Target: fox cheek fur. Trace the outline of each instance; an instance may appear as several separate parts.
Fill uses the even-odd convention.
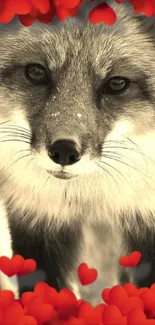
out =
[[[5,207],[5,206],[1,200],[0,202],[0,256],[5,256],[11,259],[13,255],[12,243],[11,236],[11,232],[9,228],[9,224],[7,214]],[[10,278],[0,271],[0,286],[1,290],[11,290],[14,294],[16,299],[18,299],[19,295],[19,288],[17,278],[16,276],[13,276]]]
[[[79,297],[88,297],[96,304],[96,284],[99,289],[104,278],[104,286],[111,286],[122,281],[122,274],[127,279],[133,279],[134,275],[123,270],[118,264],[119,257],[127,253],[131,248],[125,231],[133,237],[141,235],[141,229],[146,229],[143,237],[155,227],[155,156],[154,145],[155,141],[154,112],[155,90],[154,43],[153,29],[141,20],[136,18],[131,9],[115,5],[119,20],[114,26],[108,27],[101,24],[97,26],[69,20],[56,26],[50,25],[44,27],[38,23],[27,29],[15,22],[2,28],[0,34],[0,197],[5,209],[13,238],[13,249],[25,257],[31,257],[36,259],[40,268],[45,270],[49,283],[58,289],[64,285],[72,287]],[[99,270],[98,282],[89,289],[84,289],[77,283],[76,268],[82,261]],[[109,92],[109,82],[119,88],[119,80],[129,83],[124,92],[118,94]],[[140,250],[145,250],[143,244]]]

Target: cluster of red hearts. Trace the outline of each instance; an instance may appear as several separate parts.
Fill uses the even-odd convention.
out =
[[[0,325],[155,325],[155,283],[149,288],[143,288],[139,289],[131,283],[127,283],[123,286],[117,285],[112,288],[107,288],[103,290],[101,297],[103,301],[98,306],[94,307],[89,303],[81,299],[78,299],[72,291],[64,288],[59,292],[44,282],[38,282],[35,287],[33,292],[26,292],[21,295],[20,299],[15,299],[13,292],[9,290],[0,290]],[[14,275],[22,276],[31,273],[36,270],[36,262],[31,259],[25,260],[21,255],[15,255],[10,259],[4,256],[0,258],[0,271],[10,277]],[[82,285],[89,285],[97,279],[97,270],[93,268],[89,268],[85,262],[78,267],[77,274]],[[120,265],[127,267],[133,267],[137,266],[141,259],[141,253],[136,251],[127,256],[121,257],[119,261]]]
[[[68,17],[73,17],[77,15],[79,8],[83,5],[84,0],[21,0],[0,0],[0,23],[9,23],[13,19],[15,15],[18,15],[20,21],[23,25],[27,27],[31,25],[37,20],[41,22],[46,24],[52,21],[53,17],[55,16],[61,21],[65,20]],[[115,23],[117,18],[116,14],[112,8],[108,4],[104,3],[97,5],[90,11],[89,16],[89,21],[94,24],[102,22],[108,25],[111,25]],[[144,14],[149,17],[153,16],[155,13],[155,0],[128,0],[133,5],[134,11],[138,14]],[[126,0],[113,0],[119,4],[121,4]],[[96,0],[87,0],[91,2]]]

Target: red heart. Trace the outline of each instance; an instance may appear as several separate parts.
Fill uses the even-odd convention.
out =
[[[57,304],[58,298],[59,300],[59,295],[57,291],[53,288],[48,285],[47,283],[43,282],[38,282],[35,286],[34,293],[42,298],[43,302],[49,304],[53,305],[55,307]]]
[[[26,315],[24,315],[19,324],[20,325],[38,325],[38,323],[34,317]]]
[[[84,320],[79,318],[80,319],[78,319],[74,317],[70,317],[69,319],[63,322],[63,325],[86,325],[85,321]]]
[[[62,5],[59,5],[56,9],[56,14],[57,18],[61,21],[63,21],[70,16],[72,16],[72,11],[74,15],[75,8],[68,8]],[[76,11],[77,13],[77,10]]]
[[[90,324],[92,324],[91,321],[92,320],[93,308],[91,304],[87,302],[83,302],[79,307],[78,316],[78,318],[82,318],[83,319],[88,323],[90,322]]]
[[[101,297],[102,295],[102,299],[103,299],[105,303],[108,303],[109,294],[111,289],[109,288],[105,288],[102,292]]]
[[[5,256],[1,256],[0,259],[0,270],[9,277],[13,277],[12,276],[17,274],[22,268],[24,263],[24,259],[19,255],[15,255],[10,259]]]
[[[152,288],[150,289],[154,291],[155,289],[155,283],[153,283],[150,288]]]
[[[75,297],[74,293],[69,290],[64,288],[65,289],[60,290],[60,291],[58,294],[55,305],[54,305],[60,318],[65,318],[65,319],[71,316],[77,317],[76,316],[78,307],[77,302],[76,295]]]
[[[38,297],[38,295],[34,292],[24,292],[21,296],[20,301],[25,308],[28,304],[29,304],[30,300],[34,298],[34,297]]]
[[[132,252],[130,255],[121,257],[119,261],[119,264],[125,267],[133,267],[138,266],[136,265],[140,262],[142,255],[139,251],[134,251],[136,252]]]
[[[96,269],[94,268],[89,268],[87,264],[86,263],[82,263],[78,268],[77,272],[78,274],[79,279],[82,285],[87,285],[93,283],[97,278],[97,274],[98,274]]]
[[[149,289],[149,290],[145,292],[140,295],[140,299],[143,301],[144,305],[144,309],[147,315],[151,317],[151,318],[155,317],[155,291]]]
[[[0,309],[0,324],[3,324],[3,313]]]
[[[45,1],[39,0],[41,1],[35,0],[31,0],[33,6],[38,9],[41,13],[46,14],[50,9],[50,4],[48,0],[43,0]],[[27,12],[26,13],[27,15]]]
[[[151,18],[155,13],[155,5],[154,1],[150,1],[148,0],[146,1],[130,0],[130,2],[133,6],[134,7],[134,11],[138,14],[142,14],[142,13]]]
[[[13,8],[15,13],[19,14],[23,15],[21,14],[26,14],[30,12],[32,7],[31,3],[30,2],[26,0],[22,0],[22,4],[20,0],[16,0],[14,3],[14,4]]]
[[[2,256],[0,258],[0,270],[9,277],[12,277],[13,275],[17,275],[21,276],[29,274],[35,271],[37,266],[35,260],[31,259],[29,259],[23,260],[25,259],[21,256],[17,254],[10,259],[8,257]]]
[[[106,306],[105,304],[101,304],[97,305],[94,309],[94,316],[91,318],[98,323],[96,324],[100,324],[102,323],[103,311],[105,310]]]
[[[95,307],[95,308],[91,306],[91,304],[87,302],[83,302],[79,307],[78,316],[78,318],[82,319],[87,323],[85,324],[94,325],[102,323],[102,318],[103,312],[106,306],[103,304],[101,304]]]
[[[138,295],[140,298],[142,294],[148,292],[150,289],[147,287],[142,287],[144,288],[139,288],[138,291]]]
[[[24,311],[20,303],[15,301],[13,303],[6,308],[5,309],[3,313],[3,324],[8,325],[18,325],[20,321],[24,315]]]
[[[115,306],[111,305],[112,306],[107,306],[103,312],[103,324],[106,325],[127,325],[126,319],[127,318],[122,316],[119,309]],[[137,325],[140,323],[135,323],[135,325],[137,324]],[[132,325],[134,324],[133,322]]]
[[[4,291],[0,291],[0,309],[2,310],[9,306],[14,300],[14,296],[13,292],[12,292],[9,290],[2,290]]]
[[[17,273],[19,277],[20,276],[24,276],[29,274],[35,271],[37,267],[36,261],[32,259],[27,259],[23,261],[25,262],[24,263],[22,269]]]
[[[78,299],[77,301],[77,305],[78,307],[84,302],[86,302],[82,299]]]
[[[66,7],[70,9],[74,8],[78,6],[80,1],[78,0],[59,0],[59,2],[60,4],[65,6]]]
[[[127,298],[128,300],[128,296],[126,291],[122,286],[118,285],[117,285],[113,287],[112,287],[109,294],[108,300],[108,304],[110,305],[114,305],[118,307],[119,308],[121,308],[122,305]]]
[[[101,22],[106,23],[104,24],[110,25],[114,24],[116,21],[116,14],[112,8],[107,4],[105,3],[101,3],[91,10],[89,14],[89,21],[93,24],[97,24]]]
[[[52,319],[52,317],[55,317],[56,313],[52,306],[48,304],[45,304],[43,303],[41,298],[39,297],[34,297],[34,298],[30,300],[27,306],[27,311],[29,315],[35,317],[38,322],[40,323],[44,323]]]
[[[126,299],[120,308],[121,314],[124,316],[128,316],[126,315],[130,312],[129,311],[136,307],[137,308],[142,309],[140,310],[144,311],[144,304],[142,300],[140,298],[136,297],[128,297],[130,298]]]
[[[125,283],[127,284],[123,284],[125,285],[123,286],[127,292],[127,293],[129,297],[134,297],[132,296],[137,297],[139,296],[139,292],[135,285],[134,285],[131,283]]]
[[[139,324],[140,325],[155,325],[155,319],[147,319],[144,313],[141,309],[136,308],[129,311],[129,312],[127,316],[127,325]]]

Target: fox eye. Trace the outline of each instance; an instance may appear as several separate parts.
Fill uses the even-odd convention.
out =
[[[130,80],[124,77],[118,76],[108,79],[106,83],[105,84],[104,88],[106,92],[106,93],[113,94],[118,94],[124,92],[129,88],[130,84]]]
[[[25,76],[27,79],[29,81],[34,84],[39,85],[47,85],[49,83],[49,79],[48,72],[42,65],[38,64],[30,64],[25,67]]]

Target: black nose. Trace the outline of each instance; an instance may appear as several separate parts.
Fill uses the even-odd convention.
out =
[[[48,154],[51,159],[56,163],[64,166],[65,165],[70,165],[75,163],[81,159],[81,155],[80,150],[75,142],[70,140],[57,140],[59,141],[55,141],[52,145],[48,147]]]

